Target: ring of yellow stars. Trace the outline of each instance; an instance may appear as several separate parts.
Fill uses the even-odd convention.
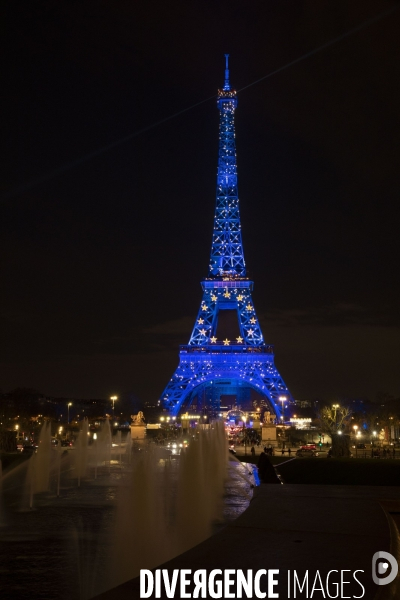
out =
[[[211,343],[216,343],[217,339],[214,335],[213,337],[210,338]]]
[[[242,295],[238,295],[237,298],[238,301],[242,301],[243,300],[243,296]]]
[[[249,304],[246,306],[247,311],[248,310],[249,311],[253,310],[252,306]]]
[[[243,341],[243,338],[240,336],[236,338],[237,341],[240,345]]]
[[[256,320],[253,316],[251,320],[250,318],[250,323],[255,324],[256,324]]]
[[[251,329],[248,330],[248,335],[253,335],[254,333],[255,332]]]
[[[198,324],[202,325],[204,323],[204,319],[200,318],[198,320]]]
[[[226,346],[228,346],[230,342],[230,340],[226,339],[224,341],[223,339],[223,344]]]
[[[223,295],[224,297],[229,298],[230,298],[231,295],[228,291],[228,289]]]
[[[204,329],[199,330],[199,331],[204,337],[206,334],[206,330]]]
[[[204,305],[203,304],[202,309],[203,311],[207,311],[208,310],[208,306]]]
[[[217,296],[213,295],[212,294],[211,299],[214,303],[215,302],[217,301]]]

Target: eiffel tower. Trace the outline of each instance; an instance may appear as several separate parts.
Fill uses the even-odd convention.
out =
[[[196,321],[188,345],[180,345],[180,363],[161,396],[160,404],[172,417],[190,409],[209,413],[215,416],[219,411],[231,407],[222,405],[226,398],[235,405],[251,404],[251,396],[261,396],[260,403],[279,419],[282,409],[279,398],[284,396],[287,401],[292,401],[292,397],[274,364],[274,347],[265,343],[252,299],[253,282],[247,278],[243,251],[239,210],[234,120],[234,113],[238,103],[236,92],[230,85],[228,59],[230,55],[225,55],[226,62],[224,87],[218,91],[217,103],[220,114],[216,206],[208,277],[201,282],[203,295]]]

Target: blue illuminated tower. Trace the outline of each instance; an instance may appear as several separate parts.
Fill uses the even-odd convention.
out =
[[[242,242],[238,195],[234,116],[237,105],[236,91],[231,88],[229,79],[228,56],[226,55],[225,83],[223,89],[218,90],[217,104],[220,112],[218,167],[215,217],[208,277],[202,282],[203,296],[195,324],[188,345],[180,345],[180,363],[160,398],[162,407],[174,416],[194,406],[198,409],[215,412],[221,410],[221,397],[234,398],[237,404],[248,402],[253,388],[262,397],[267,408],[279,418],[281,414],[280,397],[285,396],[289,402],[292,398],[289,391],[274,364],[274,347],[265,344],[252,299],[253,282],[247,278]],[[226,332],[231,332],[230,338]]]

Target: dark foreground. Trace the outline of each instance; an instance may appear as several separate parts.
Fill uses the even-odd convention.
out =
[[[380,550],[398,555],[398,532],[391,515],[400,511],[400,488],[395,486],[390,487],[319,485],[269,485],[263,484],[256,491],[250,506],[238,519],[216,535],[164,565],[172,573],[172,569],[206,569],[208,574],[214,569],[253,570],[278,569],[278,586],[273,590],[279,593],[279,598],[327,598],[327,586],[332,597],[361,597],[365,600],[376,600],[376,592],[382,588],[381,599],[396,598],[399,591],[399,578],[384,588],[377,585],[372,580],[372,556]],[[122,598],[138,599],[140,595],[139,577],[100,596],[99,600],[118,600]],[[293,585],[294,571],[302,582],[308,571],[308,590],[294,595]],[[324,590],[310,593],[318,572]],[[268,592],[264,575],[261,579],[261,591]],[[164,591],[160,597],[167,598]]]
[[[346,485],[389,486],[400,485],[400,461],[388,459],[384,460],[370,459],[327,459],[297,458],[286,462],[281,460],[275,465],[284,482],[292,484]]]

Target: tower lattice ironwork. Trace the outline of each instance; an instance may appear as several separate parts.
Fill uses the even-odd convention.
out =
[[[237,181],[237,169],[234,118],[237,101],[236,91],[230,87],[228,58],[226,54],[225,85],[218,92],[217,103],[220,114],[216,206],[208,277],[202,282],[203,296],[195,324],[188,345],[180,345],[180,363],[161,396],[161,405],[174,416],[190,407],[195,398],[199,398],[203,408],[220,411],[222,394],[236,396],[239,403],[246,397],[246,391],[253,387],[263,398],[270,411],[280,418],[282,409],[278,398],[284,395],[289,402],[292,396],[274,364],[274,349],[272,345],[265,344],[252,299],[253,282],[247,278],[242,242]],[[233,339],[218,339],[218,326],[223,312],[236,314],[238,335]]]

